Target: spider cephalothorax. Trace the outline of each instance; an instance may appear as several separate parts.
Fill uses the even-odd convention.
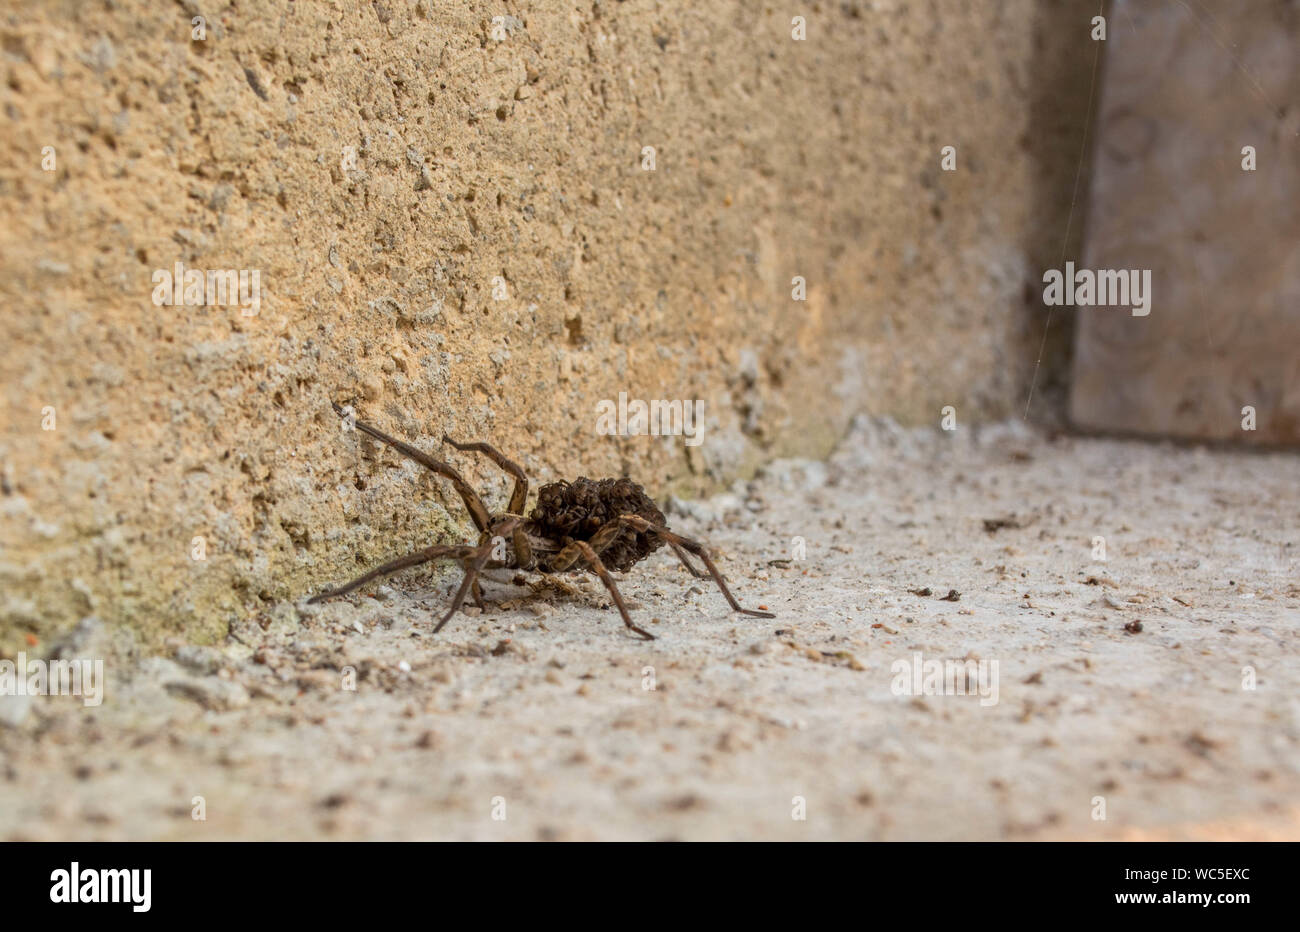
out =
[[[628,478],[595,480],[581,477],[572,482],[563,480],[547,484],[539,490],[537,503],[529,517],[536,530],[544,536],[589,541],[604,526],[623,515],[637,515],[653,526],[665,526],[665,516],[641,487]],[[625,573],[636,563],[664,545],[664,540],[653,532],[629,528],[627,533],[620,536],[599,556],[604,564]]]
[[[346,593],[393,572],[441,558],[458,559],[466,570],[451,606],[434,630],[440,630],[470,594],[482,605],[478,576],[483,569],[507,567],[551,573],[583,571],[597,573],[612,597],[626,626],[649,640],[655,637],[634,624],[607,566],[623,572],[666,544],[695,577],[712,577],[733,610],[758,617],[775,617],[769,612],[742,608],[732,595],[704,545],[668,530],[663,514],[642,487],[628,478],[552,482],[541,488],[533,511],[524,518],[529,480],[521,468],[486,442],[458,443],[444,436],[444,441],[458,450],[480,452],[516,479],[506,512],[491,515],[475,492],[453,467],[361,421],[354,421],[356,429],[384,443],[453,483],[479,533],[478,544],[436,545],[387,563],[340,587],[322,592],[308,601],[314,602]],[[706,570],[697,569],[686,554],[700,558]],[[346,419],[350,414],[336,404],[335,411]]]

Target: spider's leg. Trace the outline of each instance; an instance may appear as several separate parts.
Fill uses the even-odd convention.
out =
[[[384,564],[341,586],[322,592],[308,600],[309,605],[337,596],[349,593],[371,581],[386,576],[403,569],[419,565],[441,557],[450,557],[462,559],[477,552],[478,548],[470,545],[440,545],[424,549]]]
[[[775,618],[774,614],[765,611],[745,609],[738,603],[728,588],[723,577],[711,558],[705,546],[700,542],[681,536],[662,526],[653,524],[637,515],[623,515],[615,520],[643,532],[651,532],[660,537],[671,546],[678,545],[701,560],[733,610],[756,617],[767,618]],[[606,529],[602,527],[593,537],[593,541]]]
[[[373,438],[390,446],[402,454],[451,481],[464,503],[478,531],[485,531],[488,525],[488,512],[478,495],[451,465],[434,458],[412,446],[391,436],[364,422],[356,420],[355,427]],[[344,410],[338,405],[334,403],[333,408],[341,417],[345,416]]]
[[[448,611],[433,629],[434,633],[440,631],[450,618],[459,610],[471,588],[477,585],[477,576],[490,561],[496,545],[488,538],[476,547],[465,548],[469,551],[464,560],[465,574]],[[501,534],[509,534],[518,523],[518,519],[511,519],[502,523],[499,528]]]
[[[444,434],[443,441],[461,452],[478,452],[486,456],[499,467],[514,478],[515,482],[510,499],[508,509],[509,513],[522,515],[526,504],[529,486],[528,479],[524,471],[519,465],[507,458],[490,444],[483,442],[457,442]]]
[[[626,627],[648,640],[654,640],[655,636],[633,623],[629,612],[613,579],[595,551],[587,541],[573,541],[567,545],[549,561],[551,570],[557,572],[567,569],[581,558],[597,573],[612,597]]]
[[[451,617],[459,610],[465,599],[466,594],[476,580],[477,572],[475,568],[476,560],[473,564],[467,563],[465,567],[465,574],[449,609],[434,628],[434,633],[438,633]]]
[[[444,434],[443,441],[461,452],[478,452],[486,456],[499,467],[515,479],[508,506],[508,514],[523,515],[527,500],[529,487],[528,479],[522,467],[506,457],[490,444],[483,442],[459,443]],[[521,527],[516,529],[512,542],[515,548],[517,564],[521,567],[527,568],[534,565],[534,559],[526,534]]]
[[[486,610],[486,606],[484,602],[482,590],[479,581],[475,579],[471,588],[471,594],[477,607],[482,610]]]
[[[670,541],[668,544],[680,561],[692,575],[698,578],[709,578],[710,574],[705,570],[701,570],[692,564],[685,550],[679,545]]]

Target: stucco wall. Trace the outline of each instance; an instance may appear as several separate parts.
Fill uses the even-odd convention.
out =
[[[1042,333],[1031,295],[1062,246],[1088,98],[1090,3],[703,3],[377,3],[253,2],[228,6],[124,0],[112,4],[7,2],[0,17],[0,299],[6,339],[0,353],[0,648],[45,641],[89,613],[157,641],[169,634],[216,638],[235,614],[303,593],[434,535],[463,536],[468,526],[454,496],[425,473],[342,432],[329,402],[355,402],[360,416],[435,450],[441,435],[491,439],[541,477],[630,473],[656,494],[698,491],[744,474],[775,455],[823,456],[857,410],[928,422],[951,403],[963,424],[1020,413]],[[619,395],[704,401],[703,440],[599,435],[596,405]],[[154,274],[176,265],[259,272],[260,308],[156,306]],[[456,456],[489,497],[505,488],[498,474]],[[940,170],[940,148],[956,146],[957,172]],[[791,16],[806,16],[806,41],[791,39]],[[806,278],[806,301],[792,301],[793,277]],[[1040,388],[1060,370],[1049,353]]]

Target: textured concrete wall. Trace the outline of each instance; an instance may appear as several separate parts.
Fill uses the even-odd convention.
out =
[[[433,535],[463,536],[468,525],[453,497],[430,477],[341,431],[329,402],[354,402],[362,416],[433,449],[442,434],[491,438],[539,477],[631,473],[655,493],[699,490],[744,474],[774,455],[823,455],[856,410],[927,422],[952,403],[964,424],[1019,412],[1042,330],[1030,307],[1046,260],[1061,244],[1088,94],[1090,3],[807,3],[797,10],[738,2],[580,3],[258,2],[235,5],[123,3],[7,3],[0,15],[0,293],[7,341],[0,353],[5,399],[0,415],[0,648],[45,640],[90,613],[157,640],[171,633],[215,638],[235,614],[302,593]],[[704,401],[704,439],[600,436],[596,405],[619,395]],[[259,273],[261,306],[157,306],[154,274],[183,266]],[[471,466],[466,472],[490,492],[504,488],[496,473]],[[957,146],[957,172],[940,171],[940,147]],[[806,41],[791,39],[792,14],[806,16]],[[792,277],[807,279],[806,301],[792,301]]]

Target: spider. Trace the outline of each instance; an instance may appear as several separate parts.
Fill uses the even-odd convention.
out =
[[[452,482],[479,533],[478,544],[434,545],[386,563],[337,588],[326,590],[308,600],[309,604],[349,593],[373,580],[437,559],[454,559],[466,570],[449,609],[433,630],[436,634],[459,609],[469,593],[481,608],[483,603],[478,577],[483,570],[503,568],[548,573],[594,572],[607,588],[627,628],[650,641],[656,637],[634,623],[608,568],[625,572],[666,543],[695,578],[713,578],[733,611],[761,618],[775,618],[770,612],[742,608],[733,596],[703,543],[678,535],[665,526],[665,517],[641,486],[627,478],[552,482],[541,487],[532,513],[523,515],[530,483],[522,468],[485,442],[459,443],[444,435],[443,441],[457,450],[482,454],[515,479],[506,513],[490,514],[475,491],[452,466],[357,419],[354,427]],[[334,411],[347,420],[350,412],[333,403]],[[707,569],[696,568],[687,553],[699,558]]]

